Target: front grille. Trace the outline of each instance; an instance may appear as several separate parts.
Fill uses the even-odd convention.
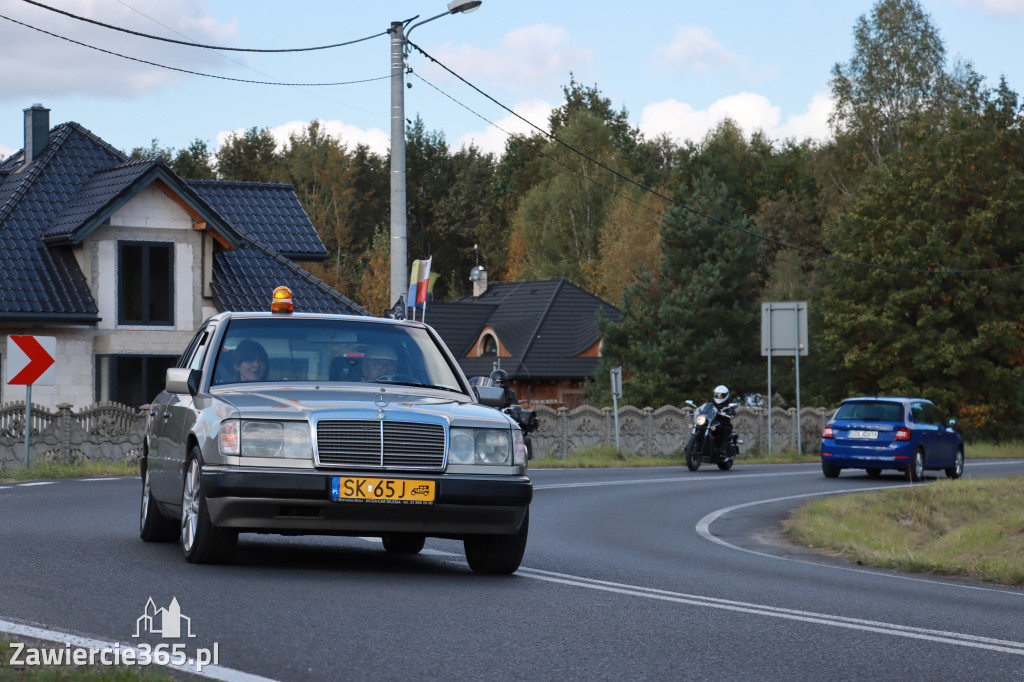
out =
[[[444,464],[445,446],[445,431],[443,425],[411,422],[395,422],[372,420],[324,420],[317,423],[317,448],[319,465],[327,466],[369,468],[420,469],[442,469]]]

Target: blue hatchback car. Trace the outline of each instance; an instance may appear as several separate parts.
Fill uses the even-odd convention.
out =
[[[844,468],[865,469],[869,476],[878,476],[884,468],[904,471],[909,481],[921,481],[925,469],[944,470],[947,477],[955,479],[962,475],[964,464],[964,446],[962,438],[954,429],[956,421],[952,419],[946,421],[939,409],[930,401],[918,398],[888,397],[863,397],[844,399],[834,416],[827,424],[822,435],[821,455],[823,472],[826,477],[836,478]]]

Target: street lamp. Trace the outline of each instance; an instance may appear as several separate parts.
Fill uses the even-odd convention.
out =
[[[407,37],[415,27],[449,14],[473,12],[482,4],[482,0],[453,0],[447,4],[447,11],[413,25],[406,34],[404,26],[418,17],[401,22],[392,22],[389,32],[391,36],[391,190],[390,208],[391,212],[391,231],[390,305],[394,305],[400,297],[408,292],[406,163],[404,98],[405,74],[405,53],[408,41]]]

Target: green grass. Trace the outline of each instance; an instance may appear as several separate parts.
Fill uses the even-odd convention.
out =
[[[139,465],[135,464],[92,462],[81,464],[55,463],[43,463],[33,464],[29,469],[0,469],[0,483],[66,478],[109,476],[139,476]]]
[[[1024,476],[1003,478],[939,480],[925,484],[852,495],[843,495],[814,501],[797,510],[786,524],[787,534],[799,544],[837,554],[853,562],[905,571],[969,577],[1012,586],[1024,586]]]

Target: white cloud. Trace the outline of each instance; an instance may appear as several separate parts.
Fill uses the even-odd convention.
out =
[[[0,161],[4,160],[15,152],[16,150],[8,147],[0,142]]]
[[[0,100],[21,101],[27,97],[37,102],[42,98],[80,94],[125,99],[131,99],[156,90],[181,77],[177,72],[111,55],[54,36],[59,36],[109,51],[183,69],[213,73],[232,63],[208,50],[198,50],[125,34],[60,15],[16,0],[0,0],[0,13],[25,24],[21,25],[6,21],[0,22]],[[131,4],[82,0],[65,0],[60,7],[67,12],[144,33],[200,43],[230,44],[236,36],[235,22],[217,23],[202,0],[137,0]],[[32,29],[30,25],[55,35],[48,35]]]
[[[998,17],[1014,17],[1024,14],[1024,0],[954,0],[955,4],[971,9],[976,7],[988,14]]]
[[[504,151],[505,144],[511,134],[519,134],[529,136],[538,131],[533,127],[516,116],[510,115],[501,119],[481,132],[473,132],[463,135],[456,143],[455,148],[461,148],[474,144],[484,153],[492,153],[499,157]],[[539,100],[530,100],[513,107],[515,113],[541,129],[548,131],[548,119],[554,107],[545,101]]]
[[[321,128],[328,134],[337,139],[350,150],[354,149],[358,144],[364,144],[372,151],[380,155],[388,155],[390,148],[390,135],[376,128],[365,130],[338,120],[329,121],[320,120]],[[291,121],[268,129],[277,143],[277,150],[281,151],[291,135],[300,135],[307,130],[309,125],[309,121]],[[216,137],[218,148],[224,144],[230,135],[235,135],[240,137],[245,134],[245,128],[239,128],[234,130],[218,132]]]
[[[705,73],[733,65],[738,61],[736,56],[715,40],[710,30],[704,27],[694,26],[680,26],[676,30],[673,40],[667,45],[656,48],[654,54],[657,63],[670,69]]]
[[[780,140],[791,136],[800,140],[809,137],[820,140],[828,136],[827,118],[831,108],[831,100],[825,95],[816,95],[802,114],[794,115],[783,121],[780,108],[765,97],[755,93],[743,92],[717,100],[705,110],[696,110],[689,104],[672,99],[648,105],[643,109],[639,126],[646,137],[652,138],[665,133],[680,144],[688,140],[697,142],[724,119],[730,118],[737,123],[747,136],[758,130],[764,131],[769,137]]]
[[[540,24],[513,30],[505,35],[498,47],[483,49],[467,45],[455,47],[447,44],[435,50],[437,59],[469,80],[481,79],[517,90],[536,90],[548,85],[556,85],[566,82],[570,71],[578,72],[589,65],[593,57],[592,51],[574,47],[565,29],[545,24]],[[422,68],[436,75],[438,67],[426,64]]]

